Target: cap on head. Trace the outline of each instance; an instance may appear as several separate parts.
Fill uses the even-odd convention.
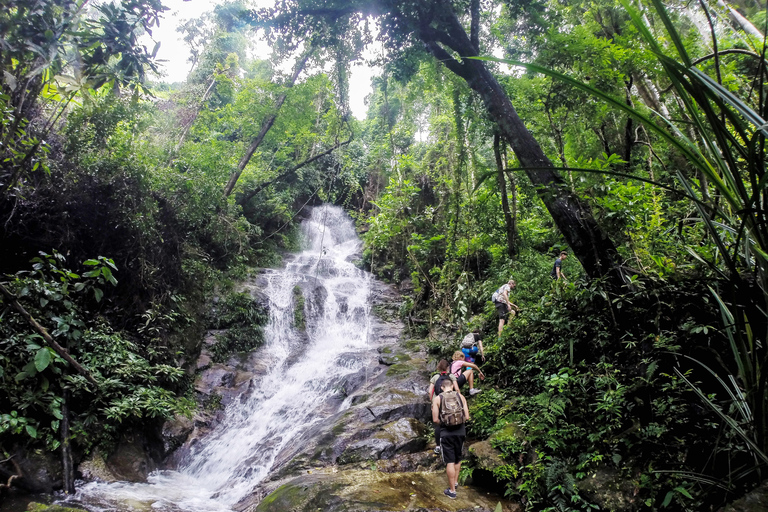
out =
[[[561,251],[560,255],[561,259],[563,257],[567,257],[568,255],[569,254],[565,251]]]

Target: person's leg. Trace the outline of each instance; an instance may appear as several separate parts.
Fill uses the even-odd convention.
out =
[[[455,492],[456,490],[457,475],[456,466],[454,463],[448,463],[446,466],[446,471],[448,479],[449,486],[450,492]]]
[[[464,375],[466,380],[469,384],[469,389],[471,390],[474,386],[474,374],[473,369],[470,368],[465,371],[463,375]]]
[[[460,473],[461,467],[461,462],[457,462],[459,463],[454,464],[454,472],[455,476],[453,484],[454,485],[453,489],[455,492],[455,490],[458,486],[458,481]]]
[[[498,330],[498,336],[502,336],[501,335],[504,325],[505,321],[504,319],[500,319],[499,321]]]

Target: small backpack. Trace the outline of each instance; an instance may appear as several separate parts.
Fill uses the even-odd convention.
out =
[[[436,395],[440,395],[442,392],[442,385],[445,379],[450,379],[450,374],[448,373],[442,373],[435,383],[433,391],[433,396]]]
[[[468,333],[463,339],[461,345],[462,348],[470,348],[474,346],[476,342],[475,334],[473,333]]]
[[[463,404],[459,393],[453,390],[449,391],[445,391],[440,394],[440,409],[439,416],[441,424],[447,426],[457,426],[463,424],[465,420],[464,417]]]

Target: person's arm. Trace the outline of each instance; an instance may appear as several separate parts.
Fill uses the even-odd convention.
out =
[[[476,370],[477,370],[482,381],[483,379],[484,381],[484,375],[483,373],[477,365],[473,363],[464,361],[464,366],[467,367],[472,368]]]
[[[433,398],[432,403],[432,419],[433,423],[439,423],[439,409],[440,395],[438,395]]]
[[[469,421],[471,419],[470,416],[467,404],[467,402],[464,396],[460,394],[461,399],[463,403],[464,414],[465,416],[465,421]]]
[[[483,361],[485,361],[484,350],[482,343],[482,341],[478,339],[479,354]]]
[[[454,379],[452,380],[453,386],[453,390],[460,393],[460,389],[456,379]]]
[[[432,400],[434,391],[434,384],[430,382],[427,392],[430,400]]]
[[[506,303],[508,311],[511,311],[512,306],[510,301],[509,300],[508,296],[509,290],[505,290],[501,295],[502,299],[503,297],[503,302]]]

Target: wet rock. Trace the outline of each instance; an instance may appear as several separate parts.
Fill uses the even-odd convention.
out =
[[[83,512],[83,510],[78,508],[70,508],[55,504],[51,505],[44,504],[36,502],[30,502],[26,507],[27,512]]]
[[[394,453],[394,446],[388,440],[380,438],[369,438],[350,444],[338,459],[339,464],[347,464],[382,459],[382,455],[388,452],[390,454]]]
[[[120,479],[112,472],[99,450],[97,449],[92,452],[90,456],[80,463],[77,469],[83,479],[87,481],[114,482]]]
[[[161,432],[164,454],[166,456],[181,446],[187,439],[194,429],[195,425],[191,419],[181,415],[177,415],[165,422],[162,427]]]
[[[481,493],[471,488],[462,487],[457,499],[451,500],[443,494],[446,484],[445,473],[416,472],[412,473],[385,473],[377,471],[353,470],[335,472],[333,468],[328,471],[311,473],[297,478],[277,488],[265,496],[247,500],[236,505],[235,510],[247,512],[277,512],[305,510],[331,512],[418,511],[442,511],[449,512],[469,510],[476,512],[493,512],[500,502],[504,512],[514,512],[516,504],[507,501],[498,495]]]
[[[377,420],[389,420],[403,418],[426,418],[431,411],[430,405],[423,397],[412,392],[393,389],[379,393],[369,400],[368,409]]]
[[[14,455],[22,474],[22,477],[14,480],[13,485],[28,492],[37,493],[51,493],[53,490],[61,488],[62,483],[61,460],[53,453],[46,452],[42,450],[36,450],[29,452],[25,452],[18,448]]]
[[[149,451],[144,440],[141,436],[135,435],[133,436],[126,436],[118,446],[115,452],[110,455],[106,460],[109,470],[120,480],[132,482],[146,482],[149,473],[157,469],[157,465],[149,455]]]
[[[389,366],[399,363],[412,360],[410,355],[401,353],[391,354],[384,353],[380,355],[378,360],[380,364],[383,364]]]
[[[582,480],[577,481],[576,486],[581,494],[589,501],[599,506],[601,510],[609,510],[617,512],[637,510],[637,505],[635,495],[635,483],[624,477],[617,471],[612,468],[603,467],[598,469]]]
[[[768,510],[768,481],[761,483],[760,486],[733,503],[725,507],[724,512],[762,512]]]
[[[440,456],[429,450],[412,453],[401,453],[396,455],[390,459],[382,459],[377,462],[377,470],[390,473],[401,472],[428,471],[440,472],[444,470],[444,465]]]
[[[492,471],[506,464],[505,463],[502,458],[502,453],[498,450],[492,447],[490,441],[484,441],[478,442],[469,447],[469,453],[474,459],[476,468]]]

